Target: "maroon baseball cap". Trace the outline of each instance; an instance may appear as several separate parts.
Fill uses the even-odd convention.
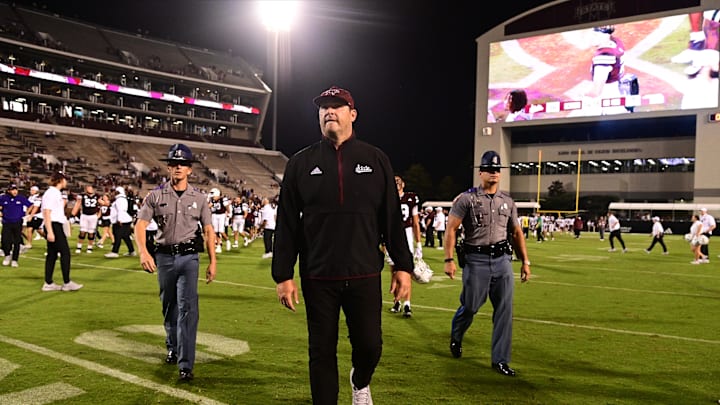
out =
[[[332,101],[337,102],[348,105],[351,109],[355,109],[355,106],[353,98],[350,92],[337,86],[333,86],[328,89],[324,91],[318,96],[313,99],[314,104],[319,107],[321,107]]]

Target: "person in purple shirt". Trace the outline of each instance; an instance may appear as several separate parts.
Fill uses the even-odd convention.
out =
[[[19,255],[22,244],[22,238],[23,218],[27,209],[32,203],[24,196],[19,193],[18,188],[16,184],[11,184],[8,188],[5,194],[0,196],[0,208],[2,211],[2,249],[5,255],[2,265],[5,266],[19,267],[18,263]]]

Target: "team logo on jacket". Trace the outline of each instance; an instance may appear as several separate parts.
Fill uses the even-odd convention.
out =
[[[316,175],[322,175],[323,173],[321,169],[317,166],[310,172],[310,174],[311,176]]]
[[[355,172],[356,174],[371,173],[373,172],[373,170],[370,166],[364,165],[362,165],[358,163],[355,168]]]

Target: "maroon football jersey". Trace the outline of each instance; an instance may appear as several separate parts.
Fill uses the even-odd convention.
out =
[[[410,192],[405,192],[400,198],[400,204],[403,223],[405,228],[412,227],[413,223],[412,219],[414,215],[418,213],[419,200],[418,196],[414,193]]]
[[[592,59],[592,67],[591,74],[593,74],[595,67],[600,65],[611,66],[612,70],[608,76],[606,83],[618,82],[620,78],[624,73],[624,55],[625,51],[623,42],[619,39],[611,36],[609,42],[597,49]]]

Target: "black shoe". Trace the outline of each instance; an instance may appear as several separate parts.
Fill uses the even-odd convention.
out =
[[[170,352],[169,350],[165,359],[165,363],[168,364],[177,364],[177,355],[174,351],[170,350]]]
[[[410,318],[408,317],[412,317],[412,311],[410,305],[405,304],[403,308],[403,317]]]
[[[184,381],[189,381],[194,379],[194,376],[191,369],[181,369],[179,372],[179,380]]]
[[[517,374],[515,372],[512,368],[511,369],[507,363],[501,363],[503,362],[499,363],[492,363],[492,368],[494,369],[499,373],[503,375],[513,377]]]
[[[400,312],[400,308],[401,304],[400,301],[396,301],[393,306],[390,310],[390,312],[394,313],[398,313]]]
[[[455,340],[451,338],[450,345],[450,349],[451,353],[454,358],[460,358],[462,355],[462,343],[459,341]]]

